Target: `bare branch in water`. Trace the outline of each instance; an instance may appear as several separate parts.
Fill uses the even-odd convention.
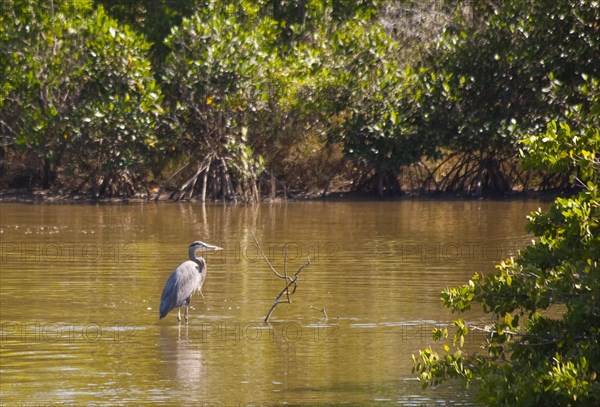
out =
[[[291,303],[291,296],[296,292],[298,279],[300,274],[307,266],[311,264],[310,256],[307,257],[307,261],[296,271],[292,277],[287,274],[287,257],[288,249],[287,244],[284,248],[284,273],[282,274],[278,273],[266,256],[259,243],[254,231],[251,231],[257,245],[259,251],[272,272],[278,277],[286,281],[286,285],[278,294],[275,299],[264,320],[264,322],[268,322],[277,305],[281,303]],[[285,293],[286,298],[282,300],[282,298]]]
[[[320,312],[323,314],[326,321],[328,320],[328,316],[326,311],[325,308],[319,308],[312,306],[310,306],[310,308]]]
[[[254,232],[252,230],[252,234],[257,245],[257,247],[262,256],[274,274],[278,276],[280,278],[285,278],[285,277],[277,272],[270,262],[262,249]]]

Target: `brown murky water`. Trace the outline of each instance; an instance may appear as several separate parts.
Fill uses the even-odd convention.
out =
[[[103,205],[52,205],[0,204],[0,405],[122,405],[193,405],[228,406],[289,404],[454,405],[470,404],[469,393],[456,384],[423,391],[411,372],[411,354],[429,345],[432,327],[450,322],[454,317],[440,305],[439,291],[464,282],[476,271],[492,271],[495,262],[513,254],[532,238],[524,232],[525,216],[543,203],[530,201],[425,201],[330,203],[316,202],[264,204],[254,207],[188,204]],[[188,244],[196,239],[223,246],[226,250],[207,254],[208,274],[202,297],[193,298],[189,325],[178,330],[175,312],[159,322],[158,307],[163,285],[173,268],[186,259]],[[312,264],[303,271],[292,304],[279,304],[267,326],[262,321],[283,284],[262,260],[252,237],[253,229],[274,266],[283,271],[283,246],[288,246],[287,272],[295,272],[310,256]]]

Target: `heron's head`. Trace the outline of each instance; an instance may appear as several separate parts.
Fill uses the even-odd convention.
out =
[[[192,250],[201,250],[205,251],[212,250],[223,250],[223,248],[200,241],[195,241],[189,245],[189,249]]]

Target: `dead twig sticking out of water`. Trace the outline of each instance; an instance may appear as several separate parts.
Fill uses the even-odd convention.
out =
[[[300,274],[305,268],[311,264],[310,256],[307,256],[307,262],[298,269],[293,275],[293,277],[287,274],[287,253],[288,247],[284,245],[284,256],[283,275],[276,270],[268,259],[259,243],[254,231],[251,232],[255,240],[257,247],[263,258],[274,274],[279,278],[285,280],[286,284],[276,297],[271,307],[264,320],[264,322],[268,322],[270,317],[278,304],[283,303],[291,304],[291,296],[296,292],[298,279]],[[285,293],[285,299],[282,298]]]
[[[324,307],[323,308],[319,308],[312,306],[310,306],[310,308],[320,312],[324,315],[325,320],[328,321],[328,316],[326,311]]]

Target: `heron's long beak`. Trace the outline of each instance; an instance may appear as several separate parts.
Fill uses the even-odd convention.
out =
[[[206,247],[202,248],[205,250],[223,250],[223,248],[215,245],[207,244],[206,243]]]

